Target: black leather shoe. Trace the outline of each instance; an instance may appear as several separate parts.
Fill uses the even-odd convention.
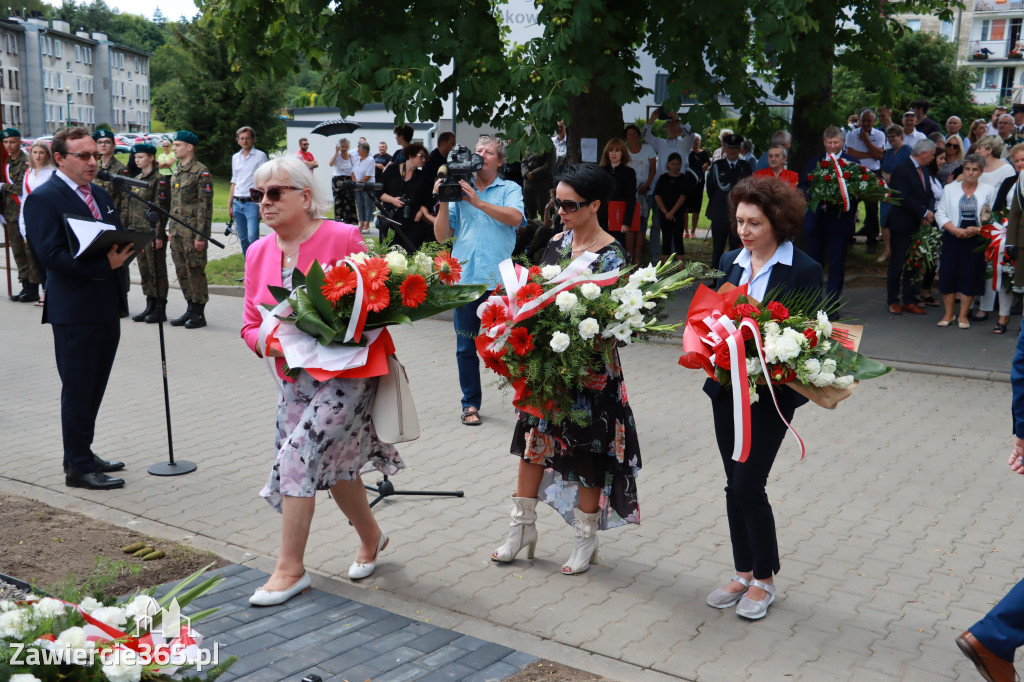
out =
[[[93,460],[99,472],[104,473],[119,471],[125,468],[125,463],[118,461],[106,461],[95,455],[93,455]],[[68,468],[65,463],[64,468],[65,475],[68,473]]]
[[[111,477],[101,472],[92,472],[83,474],[71,473],[66,474],[66,487],[77,487],[95,490],[109,490],[123,487],[126,483],[123,479]]]

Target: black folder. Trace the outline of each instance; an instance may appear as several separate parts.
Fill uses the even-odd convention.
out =
[[[131,243],[137,253],[156,237],[153,231],[139,231],[117,230],[111,225],[97,221],[91,217],[72,215],[64,215],[65,225],[72,254],[75,259],[90,258],[106,255],[115,243],[120,249]]]

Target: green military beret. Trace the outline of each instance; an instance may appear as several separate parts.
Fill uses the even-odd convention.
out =
[[[143,153],[152,155],[156,156],[156,149],[153,145],[149,144],[137,144],[132,146],[131,151],[132,154],[139,153]]]
[[[193,132],[185,130],[178,131],[173,139],[176,141],[182,141],[189,144],[198,145],[199,141],[198,137]]]
[[[106,129],[98,129],[92,134],[92,138],[97,141],[104,139],[116,140],[113,132]]]
[[[14,128],[5,128],[0,133],[0,138],[5,139],[9,138],[16,137],[20,138],[22,136],[19,130]]]

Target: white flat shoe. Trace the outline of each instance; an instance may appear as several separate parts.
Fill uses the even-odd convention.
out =
[[[298,594],[308,592],[311,588],[311,580],[308,572],[304,572],[303,576],[290,587],[281,591],[277,591],[269,590],[263,587],[258,588],[249,600],[250,604],[258,606],[269,606],[282,604]]]
[[[386,533],[382,531],[376,552],[373,559],[368,562],[363,562],[355,561],[350,567],[348,573],[348,577],[353,580],[359,580],[368,577],[374,572],[375,568],[376,559],[380,552],[387,546],[389,539]]]

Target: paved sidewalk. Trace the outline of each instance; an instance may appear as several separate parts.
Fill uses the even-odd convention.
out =
[[[1024,544],[1021,483],[1005,466],[1009,442],[1009,388],[1005,383],[900,371],[866,384],[835,412],[804,406],[795,421],[809,449],[802,463],[791,440],[780,451],[769,485],[783,554],[778,599],[767,619],[753,624],[704,605],[705,594],[732,575],[720,463],[700,374],[677,367],[678,348],[656,344],[626,348],[621,355],[645,455],[639,488],[644,523],[601,533],[600,561],[582,576],[563,576],[557,571],[571,549],[572,532],[551,509],[540,509],[538,557],[499,566],[488,559],[507,531],[507,498],[514,485],[515,461],[507,452],[514,419],[509,399],[486,386],[481,428],[461,427],[451,324],[432,320],[394,330],[396,344],[409,372],[423,424],[423,438],[399,448],[409,467],[393,480],[399,488],[464,489],[465,498],[391,498],[374,509],[392,539],[375,575],[357,586],[343,578],[358,543],[327,495],[320,497],[307,557],[318,587],[367,604],[621,680],[974,680],[976,672],[954,646],[953,637],[980,617],[1019,577]],[[126,489],[104,493],[65,488],[60,469],[59,387],[49,329],[39,324],[39,308],[0,300],[0,339],[6,358],[0,369],[0,438],[5,446],[0,492],[14,493],[211,550],[248,567],[269,571],[279,542],[280,519],[258,495],[272,463],[274,386],[263,363],[240,342],[241,299],[214,295],[207,309],[208,329],[166,328],[175,455],[199,463],[197,473],[172,479],[148,476],[145,467],[166,458],[166,434],[155,325],[123,322],[121,345],[97,428],[96,452],[128,462]],[[884,328],[906,331],[901,360],[917,362],[924,322],[904,316]],[[992,342],[992,365],[1009,362],[1013,340]],[[932,327],[926,332],[948,340],[976,334]],[[133,286],[132,309],[142,307],[141,291]]]

